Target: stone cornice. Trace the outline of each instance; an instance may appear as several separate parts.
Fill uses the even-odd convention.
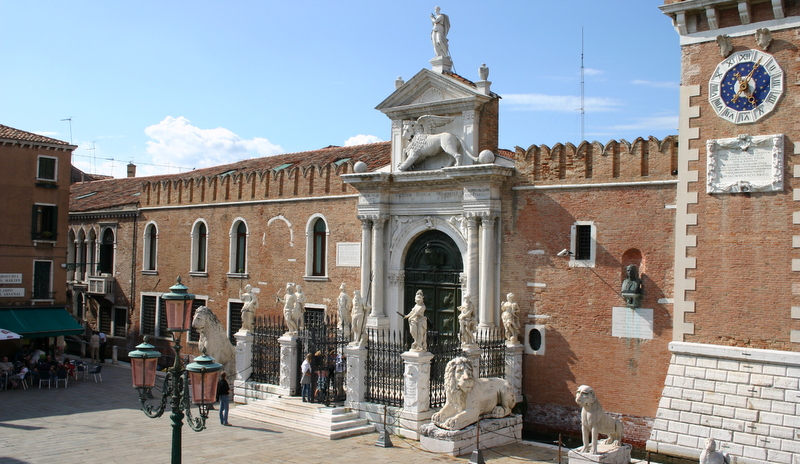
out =
[[[434,170],[397,172],[393,173],[376,172],[357,174],[348,174],[340,176],[344,182],[351,185],[360,191],[365,190],[371,191],[378,189],[407,187],[416,185],[435,186],[450,186],[468,184],[498,184],[503,182],[514,174],[514,168],[492,164],[450,167]]]

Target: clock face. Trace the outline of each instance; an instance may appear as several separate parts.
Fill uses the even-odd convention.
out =
[[[731,54],[717,66],[709,82],[709,101],[718,116],[737,124],[753,123],[773,111],[784,90],[783,73],[774,56],[755,50],[747,50]]]

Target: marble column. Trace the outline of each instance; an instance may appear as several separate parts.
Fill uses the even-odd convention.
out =
[[[345,386],[347,406],[355,410],[360,410],[360,405],[364,400],[366,388],[365,378],[366,378],[367,347],[354,346],[350,345],[345,348],[347,363],[345,381]]]
[[[385,274],[384,253],[386,248],[384,242],[384,226],[387,218],[384,216],[380,216],[373,221],[372,256],[372,270],[371,311],[368,324],[369,327],[380,327],[385,326],[388,321],[386,318],[384,294],[385,278]]]
[[[495,280],[494,269],[493,265],[495,260],[495,236],[494,227],[496,220],[494,217],[483,217],[481,222],[480,237],[480,259],[479,324],[480,327],[493,327],[496,325],[495,310],[496,305],[494,292]]]
[[[403,412],[412,415],[422,413],[430,409],[430,380],[431,362],[433,358],[432,354],[428,352],[409,351],[401,354],[404,361],[404,395]]]
[[[505,363],[505,379],[510,382],[514,390],[517,402],[522,402],[523,398],[522,393],[522,355],[524,350],[524,346],[518,343],[516,344],[506,344]]]
[[[361,277],[360,290],[362,298],[366,298],[366,292],[370,286],[372,255],[371,239],[372,229],[372,221],[365,218],[360,218],[362,230],[361,257]]]
[[[236,340],[236,353],[235,357],[236,361],[236,380],[247,381],[252,373],[252,353],[254,334],[250,331],[240,329],[234,336]]]
[[[478,247],[479,241],[477,217],[472,216],[467,218],[466,226],[467,230],[466,284],[467,290],[472,297],[476,297],[480,294],[478,284],[479,280],[478,257]]]
[[[299,374],[297,371],[299,367],[298,358],[298,337],[285,334],[278,339],[280,346],[280,376],[278,393],[283,395],[290,396],[299,394]]]

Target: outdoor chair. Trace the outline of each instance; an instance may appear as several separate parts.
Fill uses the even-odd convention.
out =
[[[101,371],[103,366],[94,366],[88,370],[88,374],[94,375],[94,379],[97,384],[97,382],[98,377],[100,378],[100,382],[103,382]]]
[[[50,372],[40,372],[39,375],[39,387],[41,390],[43,382],[44,383],[46,383],[49,389],[51,386],[51,376]]]
[[[82,373],[83,377],[83,381],[87,380],[88,376],[89,366],[85,363],[81,361],[76,361],[76,380],[80,378]]]
[[[67,388],[68,384],[68,371],[66,370],[59,370],[56,374],[56,388],[58,388],[59,382],[63,382],[64,383],[64,387]]]

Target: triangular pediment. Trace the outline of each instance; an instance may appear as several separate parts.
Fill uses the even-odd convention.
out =
[[[402,85],[375,108],[386,114],[392,119],[405,119],[412,118],[425,114],[438,114],[442,115],[472,109],[491,98],[490,96],[480,93],[474,83],[455,75],[438,73],[427,69],[423,69]]]

